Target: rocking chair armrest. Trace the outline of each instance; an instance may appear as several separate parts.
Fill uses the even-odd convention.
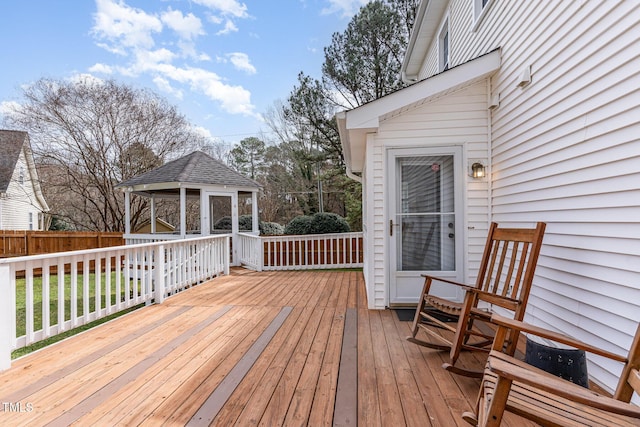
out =
[[[627,357],[607,351],[560,333],[552,331],[519,321],[512,319],[493,313],[491,317],[491,322],[499,327],[516,330],[529,334],[538,336],[544,338],[588,352],[605,357],[618,362],[627,362]]]
[[[474,289],[474,288],[466,284],[447,279],[429,275],[425,274],[420,275],[425,278],[429,278],[435,281],[442,282],[454,285],[468,289]]]
[[[502,301],[510,303],[514,306],[520,305],[521,301],[517,299],[505,296],[500,295],[490,292],[486,291],[476,288],[467,287],[467,291],[476,294],[480,299],[495,303],[497,301]]]
[[[493,350],[490,354],[487,363],[487,369],[501,377],[547,392],[553,395],[560,396],[568,400],[613,413],[636,418],[640,418],[640,407],[632,404],[599,394],[593,391],[528,365],[512,357]]]

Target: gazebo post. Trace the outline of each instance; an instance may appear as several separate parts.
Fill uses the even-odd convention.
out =
[[[236,190],[231,197],[231,202],[232,236],[232,254],[233,265],[238,265],[238,245],[239,240],[238,236],[239,230],[239,206],[238,208],[239,200],[239,192]]]
[[[257,192],[253,190],[252,195],[252,231],[255,235],[259,235],[259,224],[258,211]]]
[[[185,239],[186,233],[186,187],[180,187],[180,229],[181,237]]]
[[[124,192],[125,194],[125,235],[129,235],[131,233],[130,214],[130,189],[126,188]]]
[[[156,232],[156,223],[155,202],[155,194],[151,194],[151,210],[150,214],[151,218],[150,226],[151,234],[155,234]]]

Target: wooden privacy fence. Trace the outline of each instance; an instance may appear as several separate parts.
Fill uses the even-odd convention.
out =
[[[125,245],[122,232],[89,232],[67,231],[38,231],[16,230],[0,230],[0,258],[43,254],[100,248]]]

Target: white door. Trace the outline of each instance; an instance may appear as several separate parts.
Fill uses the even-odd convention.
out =
[[[209,213],[209,228],[210,234],[224,234],[236,232],[237,223],[233,228],[234,217],[233,210],[233,195],[223,194],[208,193]]]
[[[388,232],[388,244],[390,256],[389,306],[417,303],[424,280],[420,275],[426,273],[461,281],[463,268],[462,195],[461,180],[464,176],[461,147],[431,147],[427,148],[401,148],[388,150],[387,163],[389,167]],[[459,300],[462,294],[453,287],[440,284],[435,286],[432,291],[442,297]]]
[[[204,210],[205,213],[202,220],[203,233],[214,234],[232,234],[231,241],[231,258],[232,266],[237,258],[238,245],[234,243],[234,238],[238,232],[238,216],[237,197],[235,193],[213,192],[203,192],[201,203],[204,203],[209,208]]]

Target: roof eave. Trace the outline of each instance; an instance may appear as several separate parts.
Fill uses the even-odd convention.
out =
[[[232,188],[237,191],[258,192],[261,187],[256,185],[256,187],[230,184],[206,184],[200,183],[178,182],[147,183],[141,184],[128,184],[125,182],[115,186],[114,188],[119,189],[126,192],[130,192],[138,194],[150,194],[154,192],[162,192],[168,190],[176,190],[181,188],[198,189],[213,189]]]
[[[341,142],[344,148],[345,162],[348,168],[354,172],[361,172],[364,166],[367,134],[377,132],[380,120],[392,113],[397,112],[414,104],[427,102],[453,90],[472,84],[491,76],[500,68],[501,60],[500,48],[462,64],[403,89],[351,110],[339,112],[336,116]]]
[[[43,212],[49,212],[50,210],[43,193],[34,159],[29,137],[26,133],[23,148],[25,151],[25,157],[27,164],[29,170],[32,177],[32,181],[34,192],[40,204],[41,210]]]
[[[435,37],[439,25],[446,10],[448,0],[422,0],[416,14],[414,25],[410,37],[401,68],[401,76],[403,81],[408,84],[412,84],[418,81],[421,68],[430,46]]]

